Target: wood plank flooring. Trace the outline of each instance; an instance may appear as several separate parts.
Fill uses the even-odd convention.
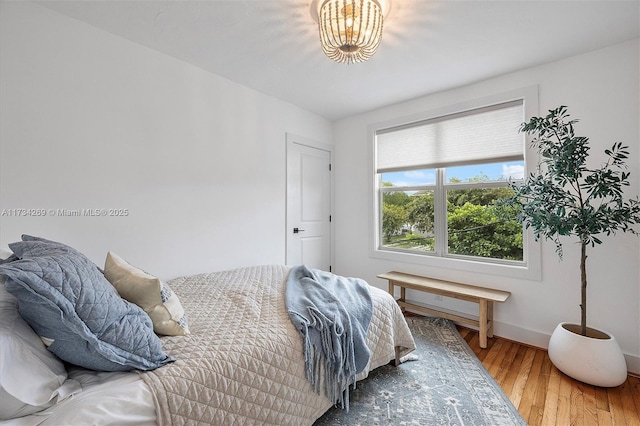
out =
[[[460,333],[530,426],[546,425],[570,426],[611,425],[640,426],[640,378],[629,376],[624,384],[615,388],[601,388],[587,385],[566,376],[552,365],[545,350],[528,346],[497,337],[489,339],[486,350],[479,347],[478,331],[459,326]]]

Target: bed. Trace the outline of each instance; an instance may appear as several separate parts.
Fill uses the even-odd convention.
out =
[[[155,335],[161,346],[159,353],[148,358],[158,366],[142,364],[130,371],[99,371],[60,363],[51,348],[63,337],[57,335],[48,349],[35,331],[42,325],[15,327],[26,313],[17,314],[16,294],[25,287],[23,277],[7,272],[9,263],[0,266],[0,334],[1,344],[12,339],[40,357],[37,361],[41,370],[45,357],[50,371],[44,371],[40,389],[47,387],[39,401],[21,401],[26,391],[11,389],[11,379],[3,378],[9,366],[7,355],[2,353],[1,392],[13,398],[14,405],[9,408],[0,406],[0,411],[12,409],[11,419],[5,417],[7,424],[25,425],[96,424],[147,425],[243,424],[310,425],[334,404],[322,394],[315,393],[305,375],[304,350],[300,334],[292,324],[285,306],[285,287],[290,268],[283,265],[264,265],[178,278],[162,283],[153,276],[134,269],[145,280],[169,295],[160,305],[138,309],[150,316],[141,320],[152,329],[150,343],[137,341],[135,347],[153,344]],[[370,286],[374,312],[365,339],[371,354],[368,365],[357,377],[360,381],[372,370],[412,351],[416,346],[398,305],[388,293]],[[26,236],[28,243],[12,247],[22,254],[21,261],[50,256],[49,240]],[[81,256],[77,251],[69,252],[64,245],[52,251],[60,258]],[[177,329],[173,336],[157,335],[156,324]],[[61,284],[59,293],[70,292],[72,299],[83,293],[66,289],[69,285]],[[98,270],[95,280],[101,280],[102,270],[88,264],[91,274]],[[17,369],[28,369],[24,357],[17,361]],[[169,317],[157,321],[154,316],[158,310]],[[107,341],[113,332],[113,326],[102,340]],[[129,309],[132,304],[124,300],[124,308]],[[109,276],[109,261],[103,275]],[[113,300],[108,305],[118,305],[121,301]],[[135,336],[140,335],[140,329],[135,327]]]

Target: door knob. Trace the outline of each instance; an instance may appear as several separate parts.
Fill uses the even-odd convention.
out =
[[[306,231],[304,229],[300,229],[296,227],[297,228],[293,228],[293,232],[294,234],[297,233]]]

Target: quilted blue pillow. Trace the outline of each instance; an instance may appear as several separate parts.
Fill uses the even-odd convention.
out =
[[[8,245],[12,248],[12,252],[19,258],[28,257],[32,258],[34,257],[50,255],[60,253],[66,253],[73,254],[84,257],[79,251],[65,244],[24,234],[21,237],[22,241]]]
[[[175,360],[163,353],[161,342],[154,332],[151,321],[147,314],[138,307],[122,299],[114,288],[104,277],[96,265],[76,250],[62,244],[23,235],[26,241],[10,244],[10,248],[20,259],[0,265],[0,274],[7,278],[5,288],[18,299],[20,314],[39,336],[53,340],[49,350],[65,361],[90,369],[106,371],[150,370]]]

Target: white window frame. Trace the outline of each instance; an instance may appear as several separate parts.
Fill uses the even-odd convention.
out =
[[[516,100],[523,100],[525,121],[538,114],[538,86],[532,86],[473,100],[406,117],[402,117],[384,122],[371,124],[368,129],[370,152],[370,207],[369,221],[372,232],[369,244],[371,257],[387,260],[487,274],[535,280],[541,280],[541,244],[535,240],[530,230],[523,230],[523,261],[503,261],[470,256],[434,254],[384,248],[381,244],[381,225],[380,178],[376,171],[376,133],[381,130],[498,104]],[[537,154],[530,149],[530,138],[527,134],[525,142],[524,157],[525,176],[534,169],[537,162]],[[443,197],[447,189],[454,189],[458,185],[443,183],[444,176],[440,176],[442,188],[434,193],[434,197]],[[443,242],[442,233],[447,232],[445,219],[445,225],[433,229]],[[490,183],[482,183],[483,187],[493,185]],[[447,213],[436,211],[437,216]],[[469,184],[465,182],[464,187],[468,188]],[[401,191],[407,188],[396,188]],[[442,169],[438,169],[438,173],[442,173]]]

